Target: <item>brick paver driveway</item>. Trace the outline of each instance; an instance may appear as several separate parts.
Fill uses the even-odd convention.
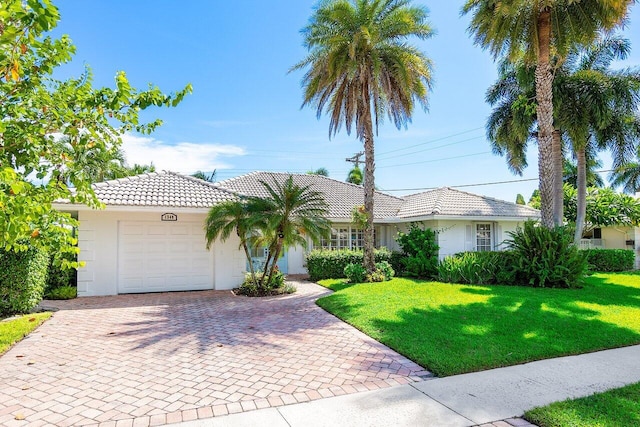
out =
[[[0,358],[0,425],[156,425],[283,405],[417,381],[429,374],[419,366],[342,322],[315,305],[313,301],[329,292],[314,284],[299,281],[297,294],[288,296],[261,298],[236,297],[229,292],[215,291],[152,294],[86,298],[55,303],[61,310],[31,335]]]

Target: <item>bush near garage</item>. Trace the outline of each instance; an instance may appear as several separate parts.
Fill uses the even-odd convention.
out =
[[[363,264],[363,252],[358,250],[327,250],[321,249],[311,251],[306,257],[307,270],[312,281],[335,278],[341,278],[345,277],[344,269],[349,264]],[[389,262],[391,259],[391,251],[383,247],[374,251],[376,264],[383,261]]]
[[[6,316],[17,313],[25,313],[30,311],[42,300],[47,280],[47,271],[49,263],[49,257],[46,251],[31,246],[25,251],[0,250],[0,316]]]
[[[619,272],[631,270],[634,268],[635,260],[635,254],[633,250],[621,249],[588,249],[583,251],[586,256],[590,271],[599,272]]]

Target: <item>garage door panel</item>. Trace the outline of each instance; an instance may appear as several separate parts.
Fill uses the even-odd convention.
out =
[[[169,223],[161,224],[146,222],[128,222],[124,221],[119,224],[118,269],[118,288],[120,293],[161,292],[168,291],[213,289],[213,254],[205,249],[204,232],[200,223],[187,223],[181,224]]]

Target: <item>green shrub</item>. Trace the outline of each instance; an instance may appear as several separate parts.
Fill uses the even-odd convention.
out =
[[[408,233],[398,232],[397,242],[406,256],[403,261],[404,265],[404,274],[411,277],[428,278],[434,277],[437,274],[439,246],[438,246],[435,232],[428,228],[419,228],[416,224],[412,224]]]
[[[381,271],[377,269],[372,273],[370,273],[366,275],[366,282],[370,283],[377,282],[382,282],[386,281],[385,274]]]
[[[235,290],[235,293],[239,295],[243,295],[255,297],[256,296],[264,296],[286,294],[295,292],[296,290],[295,286],[285,283],[285,276],[280,270],[275,270],[271,282],[267,287],[265,282],[262,288],[255,284],[254,284],[250,273],[245,273],[245,279],[241,286]],[[257,283],[259,283],[264,274],[261,270],[255,274]]]
[[[389,262],[394,271],[396,276],[404,276],[405,274],[404,269],[405,261],[403,260],[407,257],[403,252],[393,251],[390,258]]]
[[[516,273],[516,283],[525,286],[570,288],[579,286],[580,280],[584,277],[587,266],[585,256],[573,243],[573,235],[572,230],[566,227],[558,227],[551,229],[537,225],[535,221],[528,221],[514,232],[508,232],[510,239],[506,241],[507,247],[513,250],[514,256],[513,262]]]
[[[344,277],[346,277],[350,283],[361,283],[365,281],[366,274],[366,270],[362,264],[351,263],[346,266],[343,271]]]
[[[633,250],[619,249],[589,249],[582,251],[586,256],[590,271],[605,272],[619,272],[631,270],[634,268],[635,260],[635,254]]]
[[[438,279],[443,282],[451,283],[474,284],[479,284],[483,285],[492,284],[501,284],[510,285],[515,283],[515,272],[513,265],[513,260],[514,254],[509,251],[503,251],[501,252],[466,252],[447,257],[438,265]]]
[[[25,251],[17,252],[0,250],[0,317],[16,313],[25,313],[35,307],[42,299],[46,283],[49,258],[46,252],[38,248],[30,247]]]
[[[388,281],[395,276],[395,272],[390,263],[390,262],[386,261],[382,261],[377,263],[376,264],[376,271],[378,271],[382,273],[384,277],[384,281]]]
[[[45,289],[45,293],[49,293],[50,291],[61,287],[76,286],[76,270],[73,268],[63,268],[58,261],[57,264],[53,256],[49,259],[47,281]],[[67,260],[70,262],[76,262],[75,256]]]
[[[73,299],[77,297],[77,288],[74,286],[61,286],[48,290],[45,294],[45,298],[52,300],[64,300]]]
[[[363,252],[354,250],[312,250],[306,257],[307,270],[312,281],[340,278],[344,277],[344,268],[349,264],[363,264]],[[392,252],[385,248],[375,250],[375,262],[390,261]]]

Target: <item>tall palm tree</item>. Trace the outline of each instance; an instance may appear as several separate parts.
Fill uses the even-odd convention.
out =
[[[602,168],[603,164],[601,160],[597,158],[595,158],[593,153],[587,151],[586,164],[586,183],[587,187],[596,187],[600,188],[604,187],[604,182],[601,176],[596,171]],[[578,168],[577,163],[565,158],[563,166],[563,177],[564,183],[568,184],[575,188],[578,186]]]
[[[249,248],[249,241],[251,234],[254,230],[263,228],[266,224],[266,218],[260,210],[253,208],[249,200],[243,199],[228,201],[215,205],[210,209],[205,222],[205,227],[206,248],[209,249],[214,241],[218,239],[225,241],[229,238],[232,232],[235,232],[239,239],[249,265],[252,282],[257,285],[253,263]]]
[[[327,219],[328,211],[328,206],[321,192],[313,191],[310,186],[301,186],[294,183],[293,177],[289,176],[282,184],[274,178],[272,183],[259,181],[265,188],[269,196],[263,199],[254,199],[258,210],[263,212],[267,221],[266,233],[271,239],[265,270],[270,270],[266,279],[266,286],[269,286],[280,255],[284,247],[299,245],[306,248],[307,244],[307,237],[317,244],[321,238],[330,236],[331,222]]]
[[[610,66],[615,59],[625,59],[630,51],[629,41],[615,36],[601,40],[585,49],[575,49],[570,52],[561,67],[557,70],[554,88],[558,102],[557,116],[564,125],[572,145],[577,162],[577,211],[575,235],[576,243],[581,239],[586,217],[587,177],[588,160],[596,149],[612,148],[615,166],[627,161],[630,153],[636,152],[640,134],[634,132],[633,127],[628,126],[629,119],[634,117],[640,104],[640,70],[629,70],[611,71]]]
[[[343,124],[350,135],[354,122],[357,137],[364,143],[365,153],[364,202],[367,219],[364,235],[364,266],[369,272],[375,269],[373,249],[374,239],[373,215],[375,182],[374,139],[380,123],[386,114],[397,128],[405,127],[410,120],[416,101],[427,111],[427,93],[431,86],[431,62],[421,51],[407,43],[407,39],[413,36],[425,40],[434,34],[427,21],[428,13],[426,7],[410,6],[410,0],[328,0],[320,3],[307,26],[303,30],[305,47],[310,51],[309,55],[291,69],[308,69],[303,77],[304,97],[303,106],[315,105],[319,118],[325,109],[330,118],[329,134],[334,136]]]
[[[524,62],[535,65],[536,107],[539,174],[541,199],[542,223],[549,228],[562,222],[557,211],[560,207],[553,197],[561,192],[561,171],[561,148],[558,137],[554,140],[553,82],[552,51],[560,58],[564,58],[574,44],[589,45],[602,30],[610,30],[624,23],[633,0],[602,1],[598,0],[467,0],[462,10],[464,14],[472,12],[472,18],[469,29],[477,44],[489,49],[495,58],[505,55],[513,60],[524,53]]]
[[[554,118],[555,134],[562,136],[572,148],[577,161],[576,183],[578,190],[578,223],[576,229],[576,239],[581,238],[581,228],[586,210],[587,167],[588,159],[594,157],[598,149],[610,148],[614,155],[614,164],[619,165],[629,158],[630,150],[635,150],[638,138],[634,130],[632,117],[640,102],[640,72],[632,70],[613,71],[608,68],[614,59],[623,59],[629,51],[629,43],[624,39],[613,37],[604,39],[585,49],[574,48],[556,68],[556,77],[553,84],[555,113]],[[526,165],[525,151],[527,144],[536,133],[537,117],[532,113],[535,109],[532,70],[523,63],[502,63],[500,78],[487,92],[487,101],[496,106],[487,122],[488,135],[495,153],[506,155],[510,170],[520,174]]]

